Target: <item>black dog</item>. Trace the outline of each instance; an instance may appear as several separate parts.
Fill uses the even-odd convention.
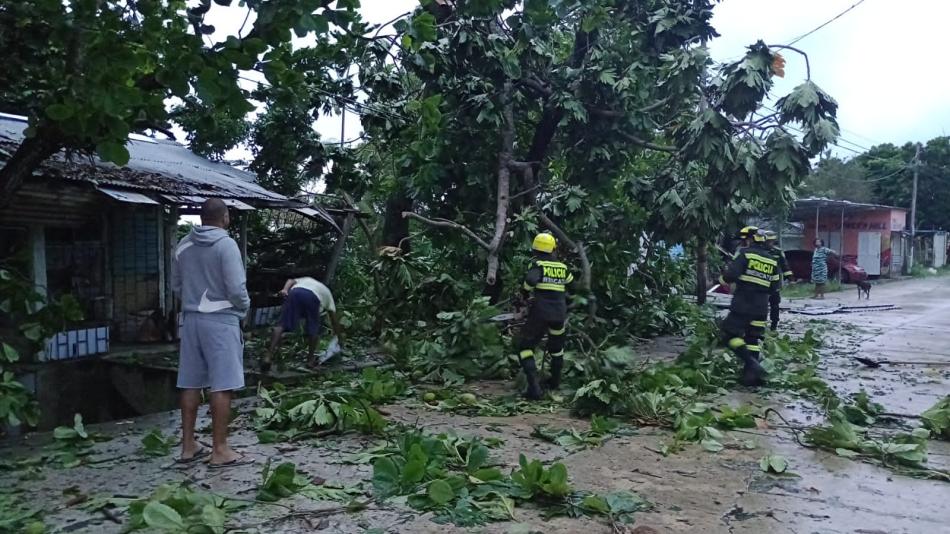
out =
[[[858,297],[860,301],[862,293],[866,296],[864,297],[869,300],[869,296],[872,285],[868,280],[857,281]]]

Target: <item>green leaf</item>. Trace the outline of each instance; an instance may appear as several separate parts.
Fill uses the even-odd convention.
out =
[[[19,355],[17,351],[11,346],[5,343],[2,343],[2,355],[4,360],[11,363],[19,360]]]
[[[169,506],[155,501],[150,501],[145,507],[143,511],[143,518],[147,526],[163,530],[177,532],[185,531],[185,525],[181,516],[178,512]]]
[[[280,438],[280,434],[276,431],[270,430],[264,429],[266,430],[260,430],[256,432],[260,444],[270,444],[278,442]]]
[[[438,505],[444,505],[451,501],[455,497],[455,493],[449,483],[444,480],[440,479],[430,483],[427,490],[427,495],[432,501]]]
[[[788,467],[788,461],[783,456],[777,455],[767,455],[760,460],[760,468],[763,472],[780,474],[785,472]]]
[[[335,417],[330,411],[325,403],[321,403],[315,411],[313,415],[313,423],[319,427],[324,427],[332,425],[335,421]]]
[[[211,504],[205,504],[201,510],[201,522],[206,526],[210,527],[215,532],[223,532],[226,520],[225,511]]]
[[[611,511],[610,506],[604,498],[597,495],[589,495],[583,499],[581,506],[586,510],[597,514],[608,515]]]
[[[411,26],[413,36],[418,40],[428,42],[435,41],[437,37],[436,24],[436,19],[430,12],[420,12],[412,19]]]
[[[112,141],[103,141],[98,144],[96,148],[98,156],[104,161],[111,162],[119,166],[123,166],[127,164],[130,158],[130,155],[124,144],[120,144]]]
[[[852,450],[841,448],[836,448],[835,453],[839,456],[850,458],[854,458],[860,456],[860,453]]]
[[[141,440],[143,451],[146,455],[153,456],[163,456],[169,454],[171,447],[171,439],[167,439],[164,437],[159,429],[154,429],[146,434]]]
[[[74,416],[74,428],[78,436],[84,439],[88,438],[88,435],[85,429],[82,416],[77,412]]]
[[[52,104],[46,108],[46,113],[49,118],[55,121],[62,121],[68,119],[73,116],[74,112],[73,107],[66,104],[59,103],[57,104]]]
[[[721,443],[713,439],[705,439],[700,442],[701,447],[706,451],[716,453],[721,451],[724,447]]]
[[[398,485],[399,477],[399,471],[394,461],[387,457],[382,457],[373,462],[373,476],[372,483],[377,492],[385,496],[391,495],[395,492]]]
[[[78,436],[78,434],[74,428],[61,426],[54,429],[54,439],[58,440],[67,441],[75,440]]]

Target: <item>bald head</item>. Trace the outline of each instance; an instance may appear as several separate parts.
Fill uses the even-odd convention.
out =
[[[221,228],[227,228],[230,222],[228,209],[226,205],[221,199],[215,198],[209,198],[201,206],[200,214],[202,225],[207,226],[215,226]]]

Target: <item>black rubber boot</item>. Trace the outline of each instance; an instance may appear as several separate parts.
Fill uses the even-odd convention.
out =
[[[750,387],[756,387],[765,385],[766,373],[757,360],[748,350],[741,350],[738,355],[742,359],[744,366],[740,378],[740,382],[743,386]]]
[[[524,396],[529,400],[540,400],[542,397],[542,391],[539,382],[535,359],[533,358],[526,358],[521,360],[521,365],[527,380],[527,388]]]
[[[772,321],[770,328],[772,331],[776,331],[778,326],[778,321],[774,321],[773,323]]]
[[[561,383],[561,377],[563,368],[564,360],[563,356],[558,356],[556,357],[552,357],[550,362],[551,374],[545,385],[549,390],[554,390],[559,388]]]

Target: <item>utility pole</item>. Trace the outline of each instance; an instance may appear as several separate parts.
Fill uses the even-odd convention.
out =
[[[913,163],[913,180],[911,206],[910,235],[910,252],[908,260],[908,275],[912,270],[914,262],[915,246],[916,222],[917,193],[918,189],[918,179],[920,162],[921,144],[918,142]]]

